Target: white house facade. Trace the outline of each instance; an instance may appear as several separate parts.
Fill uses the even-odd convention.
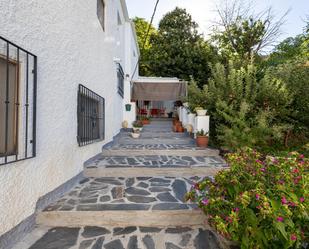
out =
[[[129,18],[124,0],[18,0],[12,1],[0,0],[0,121],[0,184],[0,238],[18,226],[25,230],[25,221],[29,220],[38,208],[43,208],[55,189],[60,192],[65,183],[73,182],[81,172],[85,161],[99,152],[103,145],[111,141],[120,132],[122,120],[127,120],[129,124],[135,119],[135,105],[131,102],[131,80],[138,76],[138,72],[134,73],[139,54],[134,27]],[[131,111],[125,111],[125,104],[131,104]]]

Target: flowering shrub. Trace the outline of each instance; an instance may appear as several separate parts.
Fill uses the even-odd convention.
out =
[[[279,158],[271,157],[262,158],[261,154],[251,149],[248,149],[239,153],[229,154],[227,158],[230,168],[219,172],[213,180],[207,178],[202,181],[195,184],[187,195],[187,199],[196,202],[206,215],[211,226],[215,228],[220,234],[230,240],[238,242],[241,248],[298,248],[308,245],[309,237],[309,161],[304,156],[297,153],[291,153],[286,157]]]

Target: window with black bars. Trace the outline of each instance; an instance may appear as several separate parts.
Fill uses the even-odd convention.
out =
[[[99,141],[104,140],[105,132],[105,102],[104,98],[92,91],[86,87],[80,84],[78,90],[78,108],[77,112],[78,118],[78,130],[77,139],[79,146],[83,146],[89,144]]]
[[[35,157],[36,155],[36,107],[37,85],[37,56],[28,51],[0,36],[0,165],[3,165]]]
[[[124,95],[124,73],[121,65],[118,62],[117,67],[117,72],[118,88],[118,92],[119,94],[123,99]]]

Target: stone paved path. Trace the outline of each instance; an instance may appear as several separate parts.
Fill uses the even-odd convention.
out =
[[[205,177],[210,177],[216,172],[227,167],[225,163],[216,150],[196,148],[194,140],[186,133],[172,133],[172,122],[154,122],[144,127],[140,139],[132,139],[129,132],[122,132],[114,142],[104,147],[104,151],[85,163],[84,179],[68,193],[37,215],[37,228],[22,241],[14,249],[145,249],[212,249],[227,248],[221,239],[206,225],[203,213],[193,204],[185,202],[184,196],[194,183]]]
[[[219,249],[220,242],[217,236],[213,232],[201,227],[172,227],[168,228],[150,227],[137,227],[133,226],[127,227],[115,227],[113,228],[107,227],[84,226],[86,227],[75,227],[69,228],[65,227],[43,228],[38,228],[32,233],[32,237],[28,236],[23,242],[18,245],[15,249],[23,249],[27,248],[32,249],[96,249],[169,249],[186,249],[190,248],[199,249],[205,249],[212,248]],[[32,240],[37,239],[35,243],[30,245]]]
[[[185,202],[185,195],[193,184],[197,181],[201,179],[201,177],[182,178],[168,177],[147,177],[125,178],[106,177],[104,178],[86,178],[70,192],[61,199],[55,203],[46,208],[45,211],[92,211],[115,210],[121,210],[125,209],[130,210],[175,210],[196,208],[196,206]]]

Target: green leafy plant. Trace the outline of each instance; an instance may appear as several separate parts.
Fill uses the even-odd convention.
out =
[[[196,136],[201,136],[205,137],[208,136],[208,132],[206,132],[202,129],[199,131],[197,131]]]
[[[299,248],[309,242],[309,161],[302,155],[295,152],[289,154],[284,157],[265,157],[250,148],[237,153],[229,154],[227,158],[230,168],[219,172],[213,180],[208,178],[195,184],[187,195],[187,199],[197,203],[207,216],[210,224],[213,227],[222,235],[230,240],[238,242],[241,248]]]
[[[198,107],[200,106],[194,108],[195,111],[201,110],[205,110],[204,109],[203,107]]]
[[[143,127],[143,123],[140,121],[134,121],[132,124],[134,128],[142,128]]]
[[[271,71],[267,71],[261,79],[257,75],[257,69],[254,64],[250,64],[245,67],[237,68],[232,61],[227,68],[221,64],[217,64],[212,67],[212,77],[209,82],[209,85],[205,87],[205,98],[208,102],[208,111],[212,117],[210,126],[212,134],[217,138],[220,145],[228,149],[233,150],[247,146],[262,149],[275,143],[283,145],[286,132],[292,128],[293,124],[287,120],[291,112],[291,107],[292,97],[287,88],[285,83],[274,77]]]
[[[141,120],[145,120],[149,121],[150,119],[150,118],[146,116],[142,116],[141,119]]]

